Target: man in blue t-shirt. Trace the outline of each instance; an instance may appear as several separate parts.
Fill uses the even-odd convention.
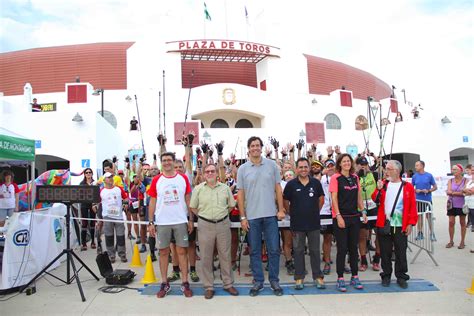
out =
[[[432,195],[431,193],[437,190],[437,186],[434,177],[429,173],[424,170],[425,166],[425,162],[420,160],[415,163],[415,169],[416,173],[412,176],[412,183],[415,188],[416,195],[416,199],[427,202],[432,203]],[[423,222],[420,214],[418,222],[418,232],[416,240],[421,240],[424,238],[423,233]],[[430,237],[432,241],[437,241],[431,228],[431,214],[428,212],[427,216],[430,232]],[[424,207],[419,209],[424,210]]]

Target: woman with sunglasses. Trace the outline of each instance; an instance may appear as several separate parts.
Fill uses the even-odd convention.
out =
[[[95,235],[95,222],[88,220],[82,220],[81,227],[81,251],[87,251],[87,232],[89,228],[91,240],[91,248],[95,250],[96,246],[94,239]],[[92,207],[92,203],[81,203],[81,217],[86,218],[95,219],[96,215]],[[94,185],[93,172],[91,168],[86,168],[83,173],[84,177],[80,184],[81,185]]]
[[[336,163],[336,173],[331,177],[329,190],[331,193],[332,203],[333,227],[337,245],[337,257],[336,262],[338,278],[337,281],[337,289],[342,292],[346,292],[347,290],[343,275],[344,275],[345,258],[348,251],[352,276],[350,283],[355,289],[363,290],[363,286],[360,281],[358,275],[358,245],[360,226],[361,226],[360,217],[362,214],[364,223],[367,223],[367,214],[364,207],[359,179],[355,173],[354,162],[352,157],[348,154],[342,154],[338,156]],[[362,213],[358,210],[362,210]]]

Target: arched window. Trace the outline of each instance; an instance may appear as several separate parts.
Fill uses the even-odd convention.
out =
[[[341,122],[337,115],[333,114],[334,113],[330,113],[325,116],[324,120],[326,123],[326,129],[341,129]]]
[[[235,128],[253,128],[253,125],[249,120],[245,119],[241,119],[237,121],[235,125]]]
[[[227,122],[225,120],[221,119],[216,119],[213,121],[212,122],[210,127],[213,128],[229,128],[229,126]]]
[[[203,122],[201,120],[201,128],[205,128]]]

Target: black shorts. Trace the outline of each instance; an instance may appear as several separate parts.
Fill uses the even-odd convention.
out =
[[[465,216],[467,215],[463,213],[462,208],[453,208],[449,210],[447,210],[447,216]]]
[[[374,220],[370,220],[366,223],[368,224],[361,223],[361,229],[373,229],[375,228],[376,220],[375,218]],[[367,211],[367,216],[377,216],[378,209],[376,208],[375,208]]]
[[[333,227],[332,223],[328,225],[321,225],[320,230],[320,234],[326,235],[327,234],[333,234]],[[332,221],[332,215],[320,215],[320,218],[321,220],[326,219],[331,219]]]
[[[141,216],[145,216],[144,215],[144,214],[142,215],[143,211],[143,200],[139,200],[139,204],[138,208],[134,208],[133,205],[134,204],[129,204],[129,212],[132,214],[139,214]]]

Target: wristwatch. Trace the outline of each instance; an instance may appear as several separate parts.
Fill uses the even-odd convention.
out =
[[[240,219],[240,221],[246,220],[248,219],[244,216],[243,215]]]

